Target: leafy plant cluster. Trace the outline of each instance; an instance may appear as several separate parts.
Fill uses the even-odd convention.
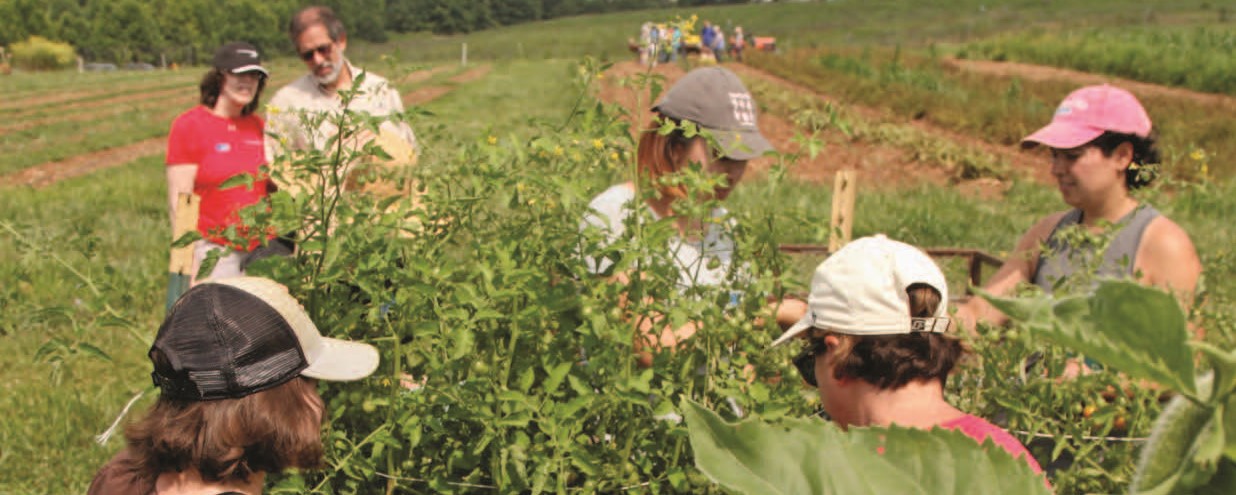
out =
[[[76,55],[72,47],[67,44],[54,42],[39,36],[32,36],[26,40],[15,44],[11,47],[13,64],[17,67],[28,70],[46,70],[67,68],[73,65],[76,59]]]
[[[274,193],[267,207],[247,211],[248,222],[274,224],[279,232],[296,232],[298,251],[294,257],[264,259],[249,269],[287,283],[320,327],[331,334],[370,341],[383,350],[383,365],[375,379],[325,388],[331,428],[326,437],[332,464],[325,473],[285,477],[274,488],[275,494],[330,491],[458,493],[487,489],[510,492],[710,491],[709,485],[694,471],[677,403],[683,397],[726,407],[732,415],[796,416],[810,411],[796,381],[767,381],[788,370],[788,360],[764,350],[773,334],[764,297],[777,292],[778,256],[769,220],[737,214],[738,259],[749,260],[743,275],[716,289],[680,290],[678,269],[665,262],[665,244],[675,231],[671,223],[644,218],[631,237],[610,243],[598,229],[580,229],[589,200],[614,176],[632,174],[633,144],[625,122],[611,107],[592,103],[585,92],[601,67],[586,64],[581,71],[581,103],[563,123],[532,123],[538,129],[528,141],[495,135],[426,151],[409,175],[366,168],[388,156],[376,144],[350,145],[382,124],[379,120],[347,111],[337,122],[343,130],[326,150],[293,154],[271,168],[277,182],[313,184],[305,194]],[[638,367],[633,346],[634,320],[653,313],[676,326],[694,320],[706,329],[671,353],[658,353],[651,368]],[[347,190],[349,177],[357,181],[384,180],[412,186],[418,194],[385,198]],[[636,282],[629,286],[609,283],[586,266],[585,256],[609,258]],[[675,178],[691,189],[711,188],[717,179],[696,172]],[[683,211],[709,211],[704,203],[686,206]]]

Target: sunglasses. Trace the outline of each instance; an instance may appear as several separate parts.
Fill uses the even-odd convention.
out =
[[[794,365],[806,383],[813,387],[818,387],[815,371],[815,361],[818,355],[821,354],[827,350],[827,344],[821,339],[811,338],[803,349],[792,361]]]
[[[305,51],[299,54],[302,59],[307,62],[313,60],[315,53],[320,55],[324,58],[328,57],[332,52],[334,47],[333,43],[327,43]]]

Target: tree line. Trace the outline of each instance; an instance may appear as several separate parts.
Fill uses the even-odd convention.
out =
[[[193,64],[208,62],[215,47],[229,41],[240,40],[251,42],[266,53],[290,54],[292,49],[285,33],[288,20],[297,9],[312,3],[328,5],[336,10],[347,26],[350,38],[379,42],[385,41],[391,33],[426,31],[442,34],[464,33],[495,27],[572,15],[634,9],[719,3],[733,0],[330,0],[316,2],[298,0],[0,0],[0,48],[37,36],[72,45],[86,61],[169,63]]]

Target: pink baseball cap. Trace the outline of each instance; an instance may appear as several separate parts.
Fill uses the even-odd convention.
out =
[[[1083,87],[1069,94],[1057,109],[1050,123],[1022,140],[1022,146],[1028,148],[1040,144],[1059,149],[1067,149],[1079,147],[1102,135],[1106,131],[1148,137],[1153,124],[1145,110],[1135,97],[1126,90],[1107,84]]]

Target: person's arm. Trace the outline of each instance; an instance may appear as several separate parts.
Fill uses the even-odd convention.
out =
[[[398,135],[411,146],[414,151],[414,156],[418,156],[420,150],[412,128],[404,121],[393,121],[382,124],[385,126],[389,125],[394,128]],[[401,98],[397,91],[388,83],[383,89],[383,96],[387,100],[386,106],[392,109],[392,113],[400,113],[404,112],[404,106]]]
[[[1032,281],[1040,253],[1040,248],[1065,213],[1061,212],[1046,217],[1038,222],[1020,238],[1015,248],[998,271],[991,277],[982,289],[996,296],[1004,296],[1010,294],[1019,284]],[[984,299],[976,296],[959,305],[954,316],[963,329],[973,334],[978,321],[982,321],[997,325],[1004,324],[1008,318]]]
[[[180,194],[193,194],[194,190],[194,184],[198,167],[196,164],[175,164],[167,166],[166,171],[168,186],[168,200],[169,224],[171,227],[171,232],[175,232],[175,220],[177,212],[178,199]]]
[[[1178,225],[1165,217],[1161,216],[1150,223],[1143,235],[1143,239],[1139,247],[1135,269],[1140,275],[1142,283],[1167,290],[1177,297],[1186,312],[1192,304],[1194,295],[1202,270],[1201,262],[1193,244],[1187,233]],[[1199,339],[1204,336],[1204,331],[1200,328],[1192,328]]]

